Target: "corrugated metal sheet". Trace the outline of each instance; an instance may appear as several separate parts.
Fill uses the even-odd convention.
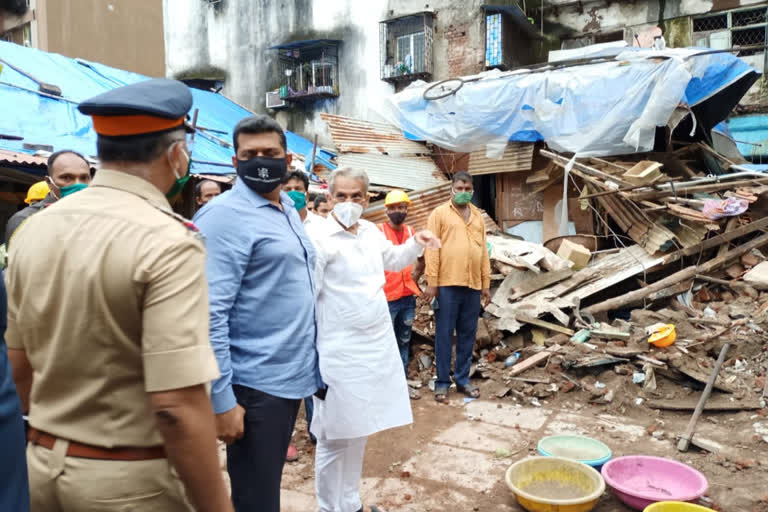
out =
[[[473,175],[480,175],[501,173],[526,171],[531,170],[532,164],[534,145],[533,143],[518,142],[509,142],[506,148],[502,159],[489,159],[484,150],[470,153],[468,172]]]
[[[430,157],[395,157],[387,155],[373,154],[343,153],[336,158],[340,166],[344,166],[358,168],[366,171],[372,184],[380,185],[408,190],[418,190],[443,184],[448,181]]]
[[[3,163],[28,167],[39,167],[46,168],[48,157],[41,157],[19,152],[9,151],[0,149],[0,163]]]
[[[437,207],[449,201],[451,197],[451,183],[446,183],[442,185],[412,192],[408,194],[411,202],[406,223],[412,226],[415,230],[426,229],[428,218],[432,211]],[[383,201],[378,201],[370,206],[363,214],[363,218],[369,221],[377,224],[387,222],[388,219]],[[491,218],[483,210],[483,217],[486,228],[486,232],[495,232],[500,231],[499,228]]]
[[[425,144],[406,139],[399,129],[389,124],[361,120],[324,113],[320,116],[328,125],[335,145],[340,152],[363,153],[378,153],[398,156],[407,155],[431,154]]]

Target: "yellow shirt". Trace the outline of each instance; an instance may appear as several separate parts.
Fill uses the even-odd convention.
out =
[[[147,393],[182,388],[209,382],[218,377],[218,369],[209,340],[207,282],[205,276],[205,250],[199,236],[169,214],[170,206],[162,193],[146,180],[115,171],[100,170],[89,188],[61,200],[28,219],[15,233],[6,274],[8,297],[8,325],[5,337],[9,348],[25,350],[34,372],[30,400],[30,425],[58,437],[107,448],[118,446],[152,446],[161,444]]]
[[[470,212],[469,222],[465,222],[464,218],[451,201],[435,209],[430,215],[427,228],[440,238],[442,247],[438,250],[427,249],[425,253],[427,282],[431,286],[462,286],[478,290],[490,288],[490,262],[486,246],[485,226],[480,211],[473,205],[469,204]]]

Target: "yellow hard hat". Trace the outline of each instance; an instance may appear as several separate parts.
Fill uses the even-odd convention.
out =
[[[45,181],[41,181],[34,184],[28,189],[28,193],[24,203],[30,204],[35,201],[38,201],[44,199],[50,191],[49,185]]]
[[[385,201],[385,206],[390,206],[390,205],[403,203],[410,204],[410,200],[408,196],[404,191],[398,190],[391,190],[387,195]]]

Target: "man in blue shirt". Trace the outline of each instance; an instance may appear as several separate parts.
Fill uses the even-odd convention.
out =
[[[29,512],[30,504],[25,450],[26,446],[22,416],[22,409],[13,379],[11,366],[9,362],[4,335],[7,327],[7,302],[4,276],[0,272],[0,446],[2,446],[2,462],[0,466],[0,510],[8,511]]]
[[[236,511],[279,512],[281,474],[301,399],[314,393],[320,381],[317,362],[314,293],[315,252],[293,203],[279,188],[291,160],[282,128],[268,116],[255,116],[241,120],[234,130],[235,164],[239,178],[233,188],[210,201],[193,219],[206,238],[210,307],[210,326],[211,340],[220,368],[221,378],[214,382],[211,395],[219,438],[227,444],[227,463],[232,485],[232,497]]]

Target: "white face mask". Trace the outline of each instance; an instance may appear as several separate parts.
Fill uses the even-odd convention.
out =
[[[362,206],[360,204],[349,201],[343,202],[336,203],[333,209],[333,212],[337,220],[347,229],[355,225],[358,221],[362,214],[363,210]]]

